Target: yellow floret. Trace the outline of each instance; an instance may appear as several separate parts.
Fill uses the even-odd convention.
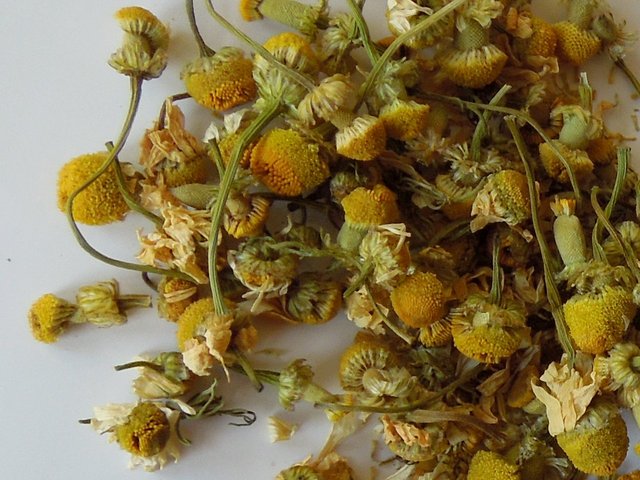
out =
[[[296,196],[315,188],[327,179],[329,175],[329,167],[320,155],[320,149],[319,145],[306,139],[296,131],[288,129],[273,129],[262,137],[252,151],[250,164],[252,173],[271,190],[276,193],[287,196]]]
[[[563,305],[565,319],[568,326],[570,335],[579,350],[592,354],[602,354],[622,340],[629,324],[636,314],[637,308],[633,301],[633,295],[622,287],[605,288],[601,294],[593,294],[575,295]]]
[[[228,165],[235,147],[241,136],[241,132],[235,132],[226,136],[217,143],[221,154],[222,159],[225,165]],[[255,139],[245,148],[240,159],[240,166],[243,168],[249,168],[251,156],[254,147],[258,143],[259,139]]]
[[[578,180],[584,180],[593,172],[593,164],[586,152],[578,149],[575,150],[571,149],[558,140],[552,140],[553,145],[555,145],[566,160]],[[561,161],[554,152],[549,144],[545,142],[539,145],[540,160],[549,176],[562,183],[569,183],[570,179],[566,169]]]
[[[397,198],[396,194],[383,184],[376,184],[371,190],[364,187],[358,187],[345,197],[343,199],[341,203],[345,213],[345,221],[351,225],[365,227],[393,223],[399,219],[400,213],[397,203]]]
[[[158,304],[158,309],[161,316],[173,322],[177,322],[180,316],[190,304],[194,302],[197,298],[197,288],[196,284],[186,280],[176,278],[164,277],[158,285],[158,291],[159,295]]]
[[[379,117],[382,121],[388,136],[395,139],[405,141],[414,139],[425,131],[429,122],[429,118],[430,106],[412,101],[395,100],[394,102],[383,107],[380,112]]]
[[[454,322],[452,328],[454,343],[457,349],[467,357],[486,363],[496,363],[511,356],[518,348],[521,342],[520,336],[516,335],[501,327],[486,325],[476,327],[463,333],[458,333],[457,326]]]
[[[259,11],[258,8],[262,0],[240,0],[239,7],[240,13],[242,17],[246,21],[254,21],[262,19],[262,16]]]
[[[167,49],[169,42],[169,33],[165,25],[151,12],[141,7],[133,6],[122,8],[116,12],[115,17],[123,31],[131,34],[144,36],[150,41],[152,49]]]
[[[619,477],[618,480],[640,480],[640,470],[635,470]]]
[[[296,33],[290,32],[284,32],[271,37],[263,44],[264,48],[277,57],[284,55],[285,64],[294,67],[300,63],[293,59],[300,57],[304,59],[304,63],[308,64],[305,70],[317,70],[319,63],[317,56],[310,44],[304,37]]]
[[[215,311],[212,299],[208,297],[196,301],[190,304],[180,316],[177,323],[177,331],[176,333],[178,346],[181,351],[184,351],[185,343],[188,340],[197,336],[199,327],[204,323],[208,316],[213,315]]]
[[[159,407],[147,401],[136,406],[130,413],[126,423],[115,426],[115,432],[118,443],[124,450],[134,455],[144,457],[148,457],[159,454],[165,447],[170,436],[171,430],[169,422],[164,412]]]
[[[225,214],[223,224],[226,231],[235,238],[241,238],[257,236],[261,233],[268,218],[271,204],[269,200],[258,195],[250,196],[232,196],[227,202],[227,210]]]
[[[492,175],[477,195],[473,204],[471,214],[475,216],[470,225],[472,231],[477,231],[490,223],[503,222],[513,226],[528,220],[531,216],[527,178],[524,174],[514,170],[504,170]]]
[[[486,86],[493,82],[500,74],[508,58],[506,54],[493,44],[489,44],[476,49],[466,50],[448,50],[438,58],[440,62],[443,71],[452,82],[460,86],[471,88],[481,88]]]
[[[224,111],[247,102],[254,98],[257,92],[257,87],[252,75],[253,65],[251,60],[240,55],[218,60],[214,57],[200,57],[188,65],[183,72],[182,76],[187,92],[200,104],[215,111]]]
[[[449,344],[452,339],[451,324],[450,319],[444,318],[426,326],[421,328],[420,329],[419,340],[422,345],[429,347],[440,347]]]
[[[78,222],[91,225],[101,225],[120,220],[130,210],[119,190],[115,168],[113,164],[92,183],[74,198],[73,213],[74,219]],[[62,167],[58,176],[57,200],[59,209],[65,211],[67,202],[70,195],[90,178],[100,167],[109,155],[106,151],[97,153],[82,155],[71,160]]]
[[[46,343],[52,343],[58,340],[59,335],[63,333],[65,326],[68,322],[73,314],[77,311],[77,307],[52,294],[45,294],[38,299],[32,306],[28,314],[29,323],[33,337],[37,340]]]
[[[609,407],[616,410],[593,420],[593,412],[585,414],[573,430],[559,434],[556,438],[560,446],[577,469],[588,474],[604,476],[613,474],[622,463],[626,457],[629,444],[626,423],[617,410],[616,406]]]
[[[519,480],[520,476],[517,466],[510,463],[503,457],[495,452],[483,451],[478,451],[474,456],[470,463],[467,478],[469,480]]]
[[[387,133],[383,122],[379,118],[368,115],[364,115],[355,118],[348,126],[340,129],[336,136],[336,148],[338,153],[348,158],[356,160],[365,161],[373,160],[385,150],[387,139]]]
[[[354,343],[346,349],[342,356],[340,361],[339,372],[340,383],[345,390],[356,390],[361,391],[364,389],[363,382],[363,378],[367,370],[372,369],[384,370],[393,367],[397,365],[397,360],[394,354],[384,345],[375,341],[361,340]]]
[[[391,300],[394,311],[405,324],[417,328],[425,327],[441,320],[445,313],[445,294],[443,285],[433,273],[424,273],[420,272],[406,278],[391,292]]]
[[[568,21],[564,21],[553,25],[558,38],[557,53],[559,57],[575,65],[581,65],[598,53],[601,47],[601,40],[594,32],[583,29]]]
[[[554,55],[558,39],[555,31],[552,25],[548,23],[539,17],[534,16],[531,20],[532,35],[527,39],[523,41],[525,45],[523,50],[525,55],[549,57]]]
[[[164,179],[164,183],[167,188],[171,188],[194,183],[205,183],[208,176],[208,159],[204,156],[201,155],[184,160],[183,162],[173,163],[166,162],[160,169]]]

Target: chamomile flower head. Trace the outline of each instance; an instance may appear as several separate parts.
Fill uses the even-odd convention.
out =
[[[601,48],[602,42],[595,32],[583,28],[570,21],[563,21],[553,25],[557,38],[557,48],[556,53],[562,59],[574,65],[579,66],[585,63],[599,52]]]
[[[439,347],[444,346],[450,343],[452,339],[451,322],[449,318],[445,317],[428,325],[420,328],[420,330],[418,339],[423,346],[430,347]]]
[[[379,371],[384,371],[398,366],[398,361],[395,354],[387,347],[383,343],[367,340],[355,340],[357,341],[347,348],[341,357],[339,369],[339,376],[341,385],[345,390],[356,391],[365,391],[365,380],[366,376]]]
[[[279,379],[279,389],[278,394],[279,402],[284,409],[293,410],[294,404],[298,401],[303,398],[305,391],[311,383],[314,375],[313,371],[309,365],[302,359],[297,359],[292,362],[280,372]]]
[[[177,322],[177,329],[176,333],[178,346],[180,350],[184,349],[185,345],[188,340],[197,336],[200,334],[200,328],[205,322],[207,317],[215,313],[213,302],[209,296],[198,300],[190,304],[180,316]]]
[[[301,73],[314,74],[318,71],[319,65],[318,58],[310,43],[306,39],[300,35],[292,32],[283,32],[270,37],[263,45],[265,49],[271,53],[277,60],[289,67]],[[254,59],[255,69],[270,69],[271,67],[264,58],[259,56]]]
[[[327,28],[319,33],[319,39],[318,43],[320,47],[318,54],[322,64],[322,68],[324,72],[330,75],[337,73],[345,73],[351,70],[355,63],[350,54],[351,51],[361,45],[362,41],[359,36],[359,31],[354,16],[342,12],[336,14],[329,20]]]
[[[370,228],[360,243],[358,251],[362,264],[372,264],[373,271],[371,275],[372,280],[379,286],[388,289],[393,288],[409,272],[411,264],[411,255],[409,249],[408,239],[410,235],[403,223],[389,224]]]
[[[616,226],[618,233],[624,244],[628,244],[637,255],[640,253],[640,226],[638,223],[631,221],[625,221]],[[618,243],[611,237],[607,237],[602,245],[608,260],[612,265],[625,265],[624,253]]]
[[[501,455],[495,452],[481,450],[474,455],[469,465],[469,470],[467,476],[467,480],[484,480],[488,479],[497,480],[520,480],[519,469],[517,465],[511,463]]]
[[[196,102],[214,111],[224,111],[250,101],[256,96],[257,87],[252,75],[253,69],[253,62],[244,56],[244,51],[234,47],[225,47],[218,52],[211,56],[198,58],[186,65],[181,74],[182,79],[188,92]]]
[[[520,51],[526,56],[552,57],[555,53],[557,42],[557,35],[553,26],[538,16],[531,17],[531,25],[532,33],[528,38],[516,40],[516,44]]]
[[[109,58],[109,65],[124,75],[146,79],[157,78],[167,65],[167,51],[169,40],[169,33],[167,27],[154,15],[146,9],[139,7],[125,7],[116,12],[115,17],[125,34],[123,45]]]
[[[261,13],[259,12],[258,7],[262,0],[240,0],[239,5],[239,10],[241,15],[244,20],[249,22],[259,20],[263,18]]]
[[[477,231],[491,223],[504,222],[511,226],[524,222],[531,217],[531,212],[527,182],[525,175],[517,171],[507,169],[491,175],[474,200],[471,213],[475,217],[471,222],[471,231]]]
[[[261,234],[269,215],[271,203],[268,199],[259,195],[244,195],[236,194],[230,196],[226,204],[226,209],[223,221],[224,229],[234,238],[243,238],[257,236]]]
[[[315,275],[309,274],[302,274],[294,280],[287,292],[286,309],[293,319],[302,323],[315,325],[328,322],[336,316],[342,305],[342,288],[338,282],[322,279],[318,279]]]
[[[51,343],[56,342],[58,338],[64,331],[78,311],[78,307],[52,294],[48,293],[37,299],[31,307],[28,314],[29,325],[33,336],[36,340],[46,343]]]
[[[188,306],[198,298],[196,284],[187,280],[177,278],[163,277],[158,286],[158,310],[161,316],[173,322],[177,322],[180,316]]]
[[[118,187],[118,182],[114,166],[111,165],[94,181],[75,197],[72,210],[74,219],[78,222],[90,225],[102,225],[121,220],[129,210],[128,206]],[[57,199],[58,209],[65,211],[69,197],[98,171],[108,157],[108,151],[78,156],[72,159],[61,168],[58,174]]]
[[[435,9],[440,9],[446,3],[442,0],[421,1],[415,2],[411,0],[387,0],[387,6],[386,15],[388,28],[396,37],[408,31],[415,25],[432,14]],[[444,37],[450,37],[453,33],[454,23],[453,16],[446,16],[434,24],[429,28],[411,37],[405,44],[412,49],[420,49],[432,46]]]
[[[391,300],[393,308],[397,315],[406,325],[417,328],[426,327],[442,319],[446,312],[445,306],[446,298],[445,289],[443,285],[434,274],[418,272],[405,278],[391,293]]]
[[[622,287],[609,287],[598,293],[575,295],[568,300],[563,306],[564,314],[571,338],[580,350],[593,354],[601,354],[612,348],[623,339],[629,324],[636,314],[637,308],[633,300],[633,294],[628,290]]]
[[[451,174],[439,174],[435,180],[435,187],[447,197],[447,201],[443,206],[441,210],[449,220],[458,220],[464,218],[470,218],[473,205],[476,198],[483,184],[473,185],[467,185],[456,182]]]
[[[276,128],[265,134],[252,150],[250,165],[252,173],[274,193],[287,196],[296,196],[314,189],[327,179],[329,175],[329,167],[322,154],[318,144],[307,139],[295,130]]]
[[[88,322],[101,327],[105,327],[122,324],[127,321],[126,311],[131,308],[151,306],[151,297],[148,295],[120,295],[118,282],[113,280],[96,283],[80,287],[76,294],[76,302],[78,307],[82,312],[83,318]]]
[[[318,86],[317,86],[304,97],[297,108],[298,117],[305,123],[309,125],[315,124],[317,117],[328,121],[339,110],[345,108],[352,98],[354,94],[354,89],[348,77],[342,74],[335,74],[322,80]]]
[[[384,106],[380,111],[379,117],[382,121],[388,136],[394,139],[405,141],[414,139],[427,129],[430,106],[425,104],[420,104],[414,101],[408,101],[397,99],[392,103]]]
[[[618,392],[618,398],[623,406],[633,408],[640,404],[640,375],[638,368],[640,365],[640,347],[634,343],[630,342],[624,342],[616,344],[607,354],[607,357],[598,358],[606,369],[606,376],[611,378],[611,382],[610,389]]]
[[[519,349],[530,342],[530,329],[526,325],[526,317],[523,306],[514,300],[504,300],[505,307],[497,305],[490,302],[486,295],[480,294],[472,294],[460,305],[451,309],[449,316],[452,325],[451,329],[455,346],[463,354],[468,357],[484,363],[497,363],[509,357]]]
[[[507,55],[493,44],[489,44],[474,49],[460,50],[451,50],[439,57],[440,63],[445,74],[452,82],[459,86],[471,88],[481,88],[486,86],[493,82],[500,74],[507,60]]]
[[[318,25],[325,25],[327,18],[327,0],[320,0],[316,6],[311,6],[295,0],[240,0],[240,11],[243,18],[248,21],[252,21],[265,17],[293,28],[299,31],[310,38],[314,37],[318,29]]]
[[[344,115],[340,118],[341,115],[339,111],[332,117],[332,121],[340,128],[335,137],[337,153],[351,159],[363,161],[369,161],[374,159],[385,150],[387,139],[387,133],[383,122],[380,118],[365,114],[357,116],[353,115]]]
[[[582,472],[594,475],[604,476],[613,474],[623,462],[626,457],[629,444],[626,424],[616,405],[602,398],[593,402],[579,421],[573,430],[559,434],[556,438],[559,445],[576,468]]]
[[[371,188],[359,187],[354,190],[342,200],[341,204],[345,213],[345,222],[353,226],[367,229],[372,226],[395,223],[401,215],[397,203],[397,197],[395,193],[383,184],[376,184]]]

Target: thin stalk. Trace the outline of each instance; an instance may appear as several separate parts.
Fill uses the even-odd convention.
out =
[[[245,375],[247,376],[254,387],[258,392],[262,391],[264,387],[258,378],[257,378],[255,370],[246,357],[241,351],[237,349],[233,349],[233,353],[235,354],[238,364],[242,369]]]
[[[558,148],[554,145],[551,139],[540,125],[530,116],[519,110],[512,108],[479,103],[466,101],[456,97],[451,97],[429,92],[424,93],[425,97],[456,104],[459,106],[470,110],[479,109],[497,112],[518,118],[524,121],[534,128],[537,132],[550,147],[556,156],[561,162],[567,171],[575,198],[578,210],[582,204],[582,196],[577,179],[573,170]]]
[[[165,118],[166,114],[167,102],[172,103],[181,100],[191,98],[190,94],[186,92],[174,94],[166,98],[162,104],[159,113],[157,123],[159,129],[165,128]]]
[[[201,57],[206,57],[215,55],[216,52],[207,45],[201,35],[197,25],[195,13],[193,0],[186,0],[185,4],[190,27],[197,43],[199,51]]]
[[[569,366],[573,366],[575,358],[575,350],[569,337],[563,311],[561,297],[556,285],[554,277],[556,272],[554,266],[558,262],[553,257],[540,224],[538,211],[537,190],[534,175],[528,159],[526,146],[513,117],[509,116],[504,119],[512,135],[525,170],[528,184],[532,219],[536,239],[540,248],[542,258],[546,291],[560,344],[567,355]]]
[[[614,60],[614,64],[620,69],[629,80],[636,91],[640,96],[640,82],[638,79],[622,58],[618,58],[620,59]]]
[[[494,235],[492,249],[492,283],[490,293],[490,300],[493,305],[499,306],[501,302],[502,287],[503,281],[503,273],[500,264],[500,249],[501,251],[500,241],[498,235]]]
[[[470,0],[453,0],[433,14],[421,21],[412,28],[406,32],[397,37],[382,54],[374,65],[366,80],[361,88],[358,101],[353,111],[356,111],[361,105],[381,73],[384,67],[391,58],[402,46],[406,41],[428,29],[447,15]]]
[[[290,68],[279,61],[265,48],[243,32],[238,29],[218,13],[213,6],[211,0],[206,0],[206,5],[211,16],[220,24],[230,32],[244,42],[264,58],[269,60],[272,66],[291,78],[294,81],[310,91],[315,88],[314,83],[302,74]]]
[[[107,256],[103,254],[91,246],[82,234],[75,220],[73,212],[73,205],[76,197],[90,185],[111,166],[122,149],[130,132],[132,125],[141,97],[141,92],[142,78],[136,77],[130,77],[131,91],[131,96],[128,111],[120,133],[112,149],[103,163],[89,179],[72,193],[68,198],[65,210],[66,215],[73,234],[80,246],[88,253],[95,258],[105,263],[121,268],[137,271],[152,273],[180,278],[191,281],[195,281],[191,276],[179,271],[159,268],[145,265],[121,261]]]
[[[380,56],[378,52],[374,47],[371,41],[368,25],[363,17],[361,9],[356,3],[355,0],[348,0],[349,7],[351,8],[353,17],[360,33],[361,40],[371,63],[375,64],[378,60]]]
[[[490,118],[490,111],[486,110],[479,115],[479,120],[474,132],[471,143],[470,153],[473,160],[477,162],[480,160],[480,156],[482,143],[486,137],[488,129],[488,122]],[[489,100],[489,105],[496,106],[511,89],[511,85],[505,85]]]
[[[133,368],[149,368],[161,373],[164,373],[164,368],[157,364],[151,362],[145,361],[134,361],[114,366],[115,371],[120,371]]]
[[[269,103],[252,122],[242,134],[234,147],[228,164],[220,183],[218,195],[212,209],[208,251],[208,264],[210,284],[215,308],[217,313],[221,316],[229,312],[224,300],[222,290],[216,268],[216,264],[219,232],[227,200],[230,193],[232,184],[235,179],[240,163],[241,158],[247,146],[270,121],[277,116],[281,109],[280,99]]]
[[[219,147],[218,142],[212,138],[208,142],[210,149],[210,155],[213,159],[215,165],[220,179],[224,176],[225,167]]]
[[[618,200],[622,190],[627,173],[629,160],[630,149],[628,147],[618,149],[617,157],[618,161],[616,175],[616,177],[609,201],[606,206],[603,214],[609,219]],[[592,241],[594,256],[600,260],[605,260],[606,256],[601,245],[601,239],[603,224],[599,217],[592,231]]]

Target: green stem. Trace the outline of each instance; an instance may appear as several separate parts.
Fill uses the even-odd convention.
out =
[[[122,149],[131,129],[134,118],[140,101],[141,93],[142,78],[138,77],[130,77],[131,89],[131,95],[129,107],[122,129],[114,146],[103,163],[89,179],[88,179],[70,195],[67,201],[65,212],[71,229],[74,236],[81,247],[88,253],[95,258],[105,263],[121,268],[137,271],[152,273],[180,278],[191,281],[195,280],[185,273],[175,270],[163,269],[145,265],[121,261],[107,256],[98,251],[89,244],[82,234],[75,220],[73,212],[73,205],[76,197],[90,185],[111,166]]]
[[[397,37],[378,59],[361,88],[358,101],[353,111],[357,111],[375,83],[387,63],[398,50],[411,38],[418,35],[432,26],[457,8],[470,0],[454,0],[449,3],[430,16],[422,20],[411,29]]]
[[[362,14],[361,8],[356,4],[354,0],[348,0],[349,7],[351,8],[353,17],[360,33],[360,37],[368,57],[371,63],[374,64],[379,60],[380,56],[376,49],[374,47],[371,41],[368,26]]]
[[[638,79],[622,58],[614,60],[614,64],[620,69],[629,80],[639,96],[640,94],[640,82]]]
[[[226,29],[248,45],[262,57],[269,61],[272,66],[291,78],[291,79],[305,88],[309,91],[313,90],[315,87],[314,83],[305,76],[282,63],[277,59],[265,48],[243,32],[238,29],[218,13],[213,6],[211,0],[206,0],[208,10],[211,16]]]
[[[561,298],[554,277],[556,272],[554,266],[558,262],[553,257],[542,228],[540,224],[537,197],[537,189],[534,175],[528,159],[526,146],[513,117],[509,116],[504,119],[512,135],[526,173],[534,231],[541,253],[547,297],[549,302],[560,344],[567,355],[569,365],[573,366],[575,358],[575,350],[569,337],[563,311]]]
[[[199,51],[201,57],[207,57],[215,55],[216,52],[207,45],[201,35],[197,25],[195,13],[193,0],[186,0],[185,4],[190,27],[197,43]]]
[[[486,137],[488,130],[488,120],[489,122],[491,112],[487,110],[479,115],[479,120],[474,131],[471,143],[470,150],[471,157],[475,162],[479,162],[482,149],[482,143]],[[505,85],[489,100],[489,105],[495,106],[500,102],[511,89],[511,85]]]
[[[163,367],[157,364],[151,362],[145,361],[134,361],[114,366],[115,371],[120,371],[133,368],[149,368],[161,373],[165,372],[164,371]]]
[[[229,312],[225,303],[216,267],[216,263],[219,233],[226,204],[231,188],[239,167],[241,158],[247,146],[270,121],[277,116],[281,109],[280,99],[269,103],[265,107],[242,134],[234,147],[228,164],[220,183],[218,194],[212,210],[208,252],[208,262],[210,285],[217,314],[223,315]]]
[[[492,283],[490,293],[490,302],[494,305],[500,306],[502,289],[503,277],[502,270],[500,266],[500,252],[501,248],[500,243],[497,233],[493,238],[492,253]]]
[[[235,354],[238,365],[241,367],[244,373],[249,379],[254,387],[258,392],[262,391],[264,387],[258,378],[257,378],[255,370],[246,357],[242,352],[237,349],[233,349],[233,353]]]
[[[223,161],[221,152],[219,148],[218,142],[213,138],[208,141],[209,147],[210,157],[213,157],[213,161],[218,173],[219,178],[222,178],[224,176],[225,168],[224,161]]]
[[[582,205],[582,195],[580,191],[579,184],[571,166],[540,125],[529,115],[519,110],[512,108],[479,103],[466,101],[460,98],[447,96],[429,92],[425,92],[424,96],[434,99],[450,103],[457,104],[459,107],[468,109],[473,111],[476,108],[500,113],[518,118],[524,121],[534,128],[537,132],[550,147],[553,152],[563,165],[567,171],[575,198],[578,211]]]

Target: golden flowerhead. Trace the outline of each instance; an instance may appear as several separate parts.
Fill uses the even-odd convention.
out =
[[[383,121],[377,117],[365,114],[359,116],[351,115],[343,115],[344,119],[340,119],[341,113],[337,112],[332,118],[332,121],[338,125],[339,129],[335,137],[337,153],[353,160],[367,161],[375,159],[378,155],[384,151],[387,141],[387,134]]]
[[[142,7],[125,7],[116,12],[115,17],[125,34],[123,45],[109,58],[109,65],[124,75],[149,79],[159,77],[167,63],[167,51],[169,40],[169,33],[167,27],[150,12]]]
[[[224,228],[233,238],[241,238],[257,236],[261,234],[269,215],[271,203],[268,199],[259,195],[248,195],[232,194],[228,199],[226,205],[226,209],[223,221]]]
[[[563,21],[553,25],[557,38],[557,55],[562,59],[574,65],[580,66],[597,54],[600,50],[602,42],[600,38],[593,31],[584,29],[577,25],[569,21]]]
[[[307,139],[295,130],[275,128],[264,135],[253,149],[250,164],[252,173],[274,193],[287,196],[296,196],[314,189],[327,179],[329,175],[329,166],[321,154],[319,145]]]
[[[601,292],[575,295],[568,300],[563,306],[564,315],[572,339],[580,350],[593,354],[601,354],[610,349],[622,340],[629,324],[636,314],[637,308],[633,300],[633,294],[624,287],[605,287]]]
[[[180,316],[177,323],[177,329],[176,333],[178,346],[182,352],[185,347],[185,343],[190,339],[199,335],[201,325],[203,325],[207,317],[215,312],[212,299],[209,296],[198,300],[190,304]]]
[[[520,39],[516,41],[516,45],[520,48],[523,54],[529,56],[534,56],[549,57],[555,54],[557,42],[557,35],[553,26],[538,16],[533,16],[531,19],[532,34],[526,39]]]
[[[339,110],[343,108],[353,99],[354,93],[353,86],[347,76],[342,74],[335,74],[322,80],[318,86],[317,86],[304,97],[297,108],[298,117],[305,123],[309,125],[315,124],[316,117],[326,120],[330,120],[333,115]]]
[[[357,340],[351,346],[347,348],[341,357],[339,369],[339,376],[341,385],[345,390],[360,391],[365,391],[365,378],[373,373],[386,371],[398,366],[398,361],[394,353],[385,345],[380,342],[369,339]]]
[[[626,424],[615,404],[605,399],[597,399],[590,405],[585,414],[577,423],[573,430],[559,434],[556,438],[559,445],[576,468],[585,473],[601,476],[612,475],[623,462],[626,457],[629,444]]]
[[[49,293],[42,296],[34,302],[29,311],[28,316],[29,323],[33,337],[37,340],[46,343],[51,343],[56,342],[58,338],[64,331],[68,323],[73,321],[73,317],[78,314],[78,307],[52,294]]]
[[[475,216],[470,225],[472,231],[480,230],[490,223],[505,222],[512,227],[531,218],[531,212],[526,175],[514,170],[503,170],[490,176],[484,186],[478,194],[473,204],[471,214]]]
[[[394,139],[405,141],[414,139],[424,132],[428,126],[429,118],[430,106],[425,104],[421,104],[411,100],[409,101],[397,99],[392,103],[384,106],[380,111],[379,117],[382,121],[388,136]]]
[[[116,175],[115,168],[112,164],[108,169],[101,174],[97,179],[75,197],[72,211],[75,221],[90,225],[102,225],[121,220],[129,210],[128,206],[118,187],[118,181]],[[67,201],[71,195],[97,172],[109,155],[107,151],[78,156],[72,159],[61,168],[58,175],[57,198],[58,208],[62,211],[66,210]]]
[[[252,76],[253,62],[245,56],[243,51],[234,47],[224,47],[212,56],[200,57],[186,65],[182,72],[181,77],[185,84],[187,91],[196,102],[214,111],[224,111],[250,101],[256,96],[257,86]]]
[[[358,227],[366,229],[372,226],[395,223],[401,215],[397,203],[397,197],[395,193],[383,184],[376,184],[371,188],[359,187],[354,190],[342,200],[341,204],[345,213],[345,222]]]
[[[570,166],[577,179],[581,180],[585,180],[590,176],[593,171],[593,163],[585,151],[578,149],[572,149],[567,146],[558,140],[553,139],[551,142],[560,152]],[[568,184],[570,181],[569,175],[564,165],[548,143],[540,143],[539,148],[540,160],[548,175],[554,179],[561,183]]]
[[[187,307],[198,298],[196,284],[187,280],[168,277],[164,276],[158,285],[158,310],[161,316],[171,321],[176,322]]]
[[[303,273],[294,280],[287,293],[286,308],[287,312],[297,321],[308,324],[319,324],[328,322],[336,316],[342,305],[342,288],[338,282],[317,278],[317,275]]]
[[[606,368],[607,375],[611,380],[610,390],[618,391],[618,398],[621,404],[629,408],[633,408],[640,404],[640,347],[634,343],[630,342],[617,343],[607,354],[609,356],[604,358],[599,358]]]
[[[452,325],[451,329],[455,346],[461,353],[470,358],[486,363],[497,363],[509,357],[520,348],[530,343],[530,329],[526,325],[526,318],[524,307],[519,303],[513,300],[503,300],[504,307],[491,303],[485,294],[472,294],[459,306],[451,309],[450,316]]]
[[[469,469],[467,477],[468,480],[485,480],[489,479],[496,480],[520,480],[520,475],[518,466],[513,464],[508,461],[501,455],[495,452],[481,450],[474,455],[469,465]]]
[[[442,319],[446,312],[445,306],[446,298],[445,289],[434,273],[424,272],[419,272],[405,278],[391,293],[391,300],[393,308],[397,315],[406,325],[417,328],[426,327]]]
[[[150,402],[143,402],[134,407],[127,419],[126,423],[116,426],[115,430],[116,438],[120,446],[125,450],[134,455],[144,457],[150,457],[158,454],[164,449],[169,439],[171,433],[171,429],[169,421],[165,413],[157,406]]]

